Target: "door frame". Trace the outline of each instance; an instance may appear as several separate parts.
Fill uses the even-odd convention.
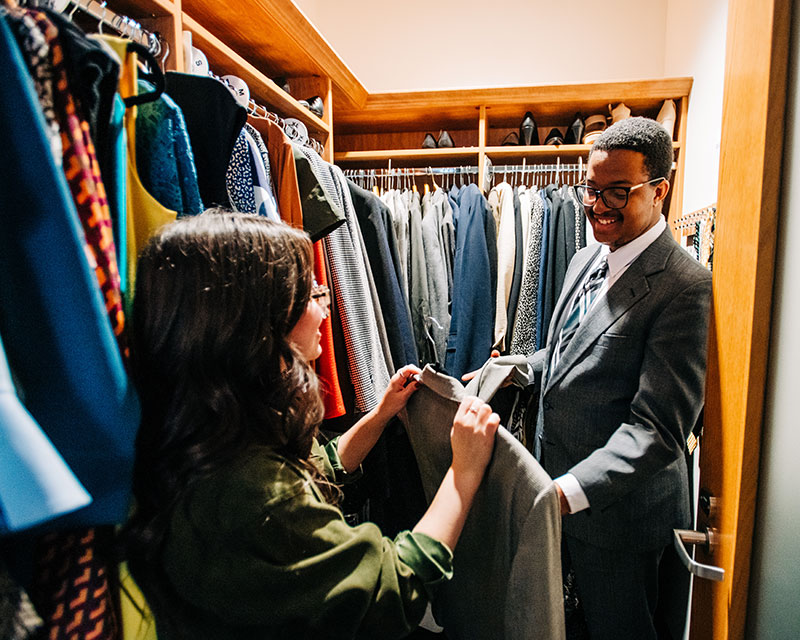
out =
[[[709,343],[704,434],[700,457],[700,485],[718,499],[706,523],[718,532],[716,547],[710,555],[697,550],[698,561],[723,567],[726,573],[722,583],[695,579],[692,606],[691,639],[737,640],[744,639],[764,407],[784,135],[791,7],[790,0],[729,0],[717,216],[713,266],[713,298]]]

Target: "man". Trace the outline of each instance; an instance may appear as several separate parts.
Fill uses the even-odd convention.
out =
[[[632,117],[614,124],[597,139],[590,152],[586,183],[577,189],[598,244],[583,249],[572,258],[553,316],[546,347],[530,357],[532,369],[543,376],[534,447],[536,456],[556,482],[563,516],[562,561],[572,567],[592,640],[607,638],[645,640],[665,636],[664,629],[684,614],[677,609],[666,622],[656,610],[666,586],[659,583],[659,562],[672,540],[672,529],[690,525],[689,491],[684,445],[703,404],[711,276],[674,241],[662,214],[673,158],[672,139],[656,121]]]

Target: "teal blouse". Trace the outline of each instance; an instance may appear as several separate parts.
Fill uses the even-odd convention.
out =
[[[452,553],[445,545],[421,533],[403,532],[391,541],[371,522],[352,527],[345,522],[340,509],[326,502],[307,470],[267,448],[255,447],[243,457],[198,484],[173,513],[163,552],[163,568],[180,605],[171,610],[181,633],[155,612],[159,640],[181,637],[218,640],[254,638],[401,638],[417,627],[435,587],[452,576]],[[341,482],[347,477],[337,453],[337,439],[322,447],[315,440],[311,459],[331,481]]]

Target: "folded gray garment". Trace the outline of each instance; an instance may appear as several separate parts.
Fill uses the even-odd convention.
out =
[[[528,361],[526,355],[509,355],[490,358],[467,385],[465,391],[469,395],[474,395],[488,402],[501,387],[506,379],[515,385],[523,387],[528,384],[529,376]]]
[[[493,455],[454,552],[454,575],[451,581],[440,586],[433,603],[433,614],[451,640],[483,638],[503,638],[510,640],[544,638],[557,640],[565,637],[560,552],[561,522],[558,498],[552,480],[530,453],[502,426],[498,429]],[[509,375],[527,377],[527,361],[523,355],[491,359],[466,389],[459,381],[426,366],[420,377],[422,386],[411,398],[402,416],[416,457],[428,503],[432,500],[452,460],[449,436],[455,412],[463,396],[473,394],[488,401]]]

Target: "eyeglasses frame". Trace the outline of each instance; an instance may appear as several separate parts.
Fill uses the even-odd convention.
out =
[[[330,290],[327,286],[318,284],[314,281],[310,298],[322,308],[324,313],[323,319],[327,318],[330,314],[331,296]]]
[[[630,193],[644,186],[658,184],[667,179],[663,177],[658,177],[629,187],[621,186],[612,186],[601,189],[596,189],[584,183],[575,186],[576,190],[583,189],[587,193],[590,191],[594,193],[595,198],[591,205],[585,202],[583,196],[581,196],[581,201],[584,206],[589,207],[593,207],[600,198],[608,208],[617,210],[625,208],[629,201]],[[622,189],[625,193],[625,202],[620,206],[613,206],[606,201],[605,192],[612,189]]]

